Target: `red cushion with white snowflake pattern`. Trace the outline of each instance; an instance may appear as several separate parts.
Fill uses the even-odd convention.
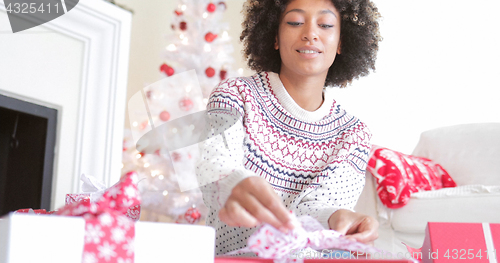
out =
[[[423,191],[440,189],[444,187],[455,187],[456,184],[444,168],[438,164],[426,158],[408,155],[382,147],[373,145],[371,152],[367,170],[376,178],[378,195],[382,203],[389,208],[400,208],[407,204],[412,193]]]

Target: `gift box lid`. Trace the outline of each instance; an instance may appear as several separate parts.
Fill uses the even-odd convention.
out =
[[[85,223],[84,218],[49,215],[42,215],[20,214],[11,213],[0,220],[0,262],[18,263],[25,262],[40,262],[42,258],[54,263],[81,262],[84,242]]]
[[[148,262],[191,262],[210,263],[214,262],[215,252],[215,229],[211,227],[198,225],[178,224],[150,222],[136,222],[135,247],[135,263]]]
[[[491,262],[491,260],[497,261],[500,256],[500,224],[480,223],[459,223],[437,222],[429,222],[426,228],[426,234],[423,246],[421,250],[423,262],[432,262],[437,263],[452,260],[467,260],[467,262]]]

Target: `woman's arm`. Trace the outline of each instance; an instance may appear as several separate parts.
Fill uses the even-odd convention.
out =
[[[218,211],[220,220],[231,226],[238,226],[253,227],[260,223],[268,223],[284,231],[293,227],[290,222],[289,212],[282,203],[281,199],[277,195],[266,180],[256,175],[244,167],[244,145],[245,129],[242,121],[244,113],[243,100],[238,88],[244,85],[238,78],[221,83],[212,93],[207,107],[211,132],[210,134],[225,134],[211,137],[199,144],[200,148],[200,160],[197,165],[197,175],[205,203],[212,210]],[[231,123],[231,127],[227,127],[226,123]]]

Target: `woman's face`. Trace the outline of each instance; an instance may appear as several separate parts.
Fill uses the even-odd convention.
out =
[[[296,74],[306,76],[316,76],[326,77],[329,67],[332,65],[337,53],[340,51],[340,14],[333,5],[330,0],[292,0],[288,5],[281,18],[278,34],[275,45],[275,49],[279,49],[281,60],[281,70],[280,74]]]

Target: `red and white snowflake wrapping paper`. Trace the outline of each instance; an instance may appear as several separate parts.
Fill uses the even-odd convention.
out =
[[[96,202],[91,202],[84,199],[67,205],[57,211],[57,215],[70,216],[82,216],[86,223],[85,227],[84,248],[82,263],[88,263],[115,262],[132,263],[134,260],[134,246],[135,226],[133,221],[124,215],[128,209],[130,207],[139,205],[140,201],[139,193],[136,185],[138,180],[137,174],[133,172],[127,174],[121,179],[119,183],[111,187],[105,192],[100,200]]]
[[[34,214],[38,215],[43,214],[52,214],[56,212],[57,211],[47,211],[44,209],[36,209],[29,208],[25,209],[19,209],[13,212],[16,213],[21,213]]]
[[[264,224],[252,234],[248,240],[246,248],[241,249],[225,254],[228,255],[233,255],[241,253],[247,253],[252,252],[262,258],[275,259],[275,262],[289,262],[287,261],[299,262],[296,260],[291,260],[290,255],[291,251],[310,248],[316,250],[331,249],[335,249],[353,251],[359,251],[365,253],[388,253],[374,247],[346,239],[338,232],[334,230],[327,230],[315,219],[309,216],[305,215],[295,219],[298,223],[294,229],[285,234],[268,224]]]
[[[107,190],[105,189],[100,189],[105,187],[99,187],[100,183],[98,182],[93,186],[95,193],[94,193],[66,194],[65,203],[66,205],[71,204],[77,202],[88,202],[88,203],[92,202],[93,194],[94,194],[94,198],[99,196]],[[128,208],[123,214],[135,221],[138,221],[140,218],[141,205],[136,205]],[[96,179],[90,176],[82,175],[82,181],[84,181],[84,187],[87,182],[91,181],[95,181]],[[91,186],[86,188],[92,188]]]
[[[67,194],[66,196],[65,203],[66,205],[71,204],[77,202],[91,202],[90,199],[90,194]],[[128,208],[126,212],[124,212],[124,216],[125,215],[129,218],[137,222],[140,218],[141,205],[136,205]]]
[[[67,194],[65,199],[65,203],[66,205],[71,204],[77,202],[89,202],[90,204],[90,194],[86,193],[88,194]]]

